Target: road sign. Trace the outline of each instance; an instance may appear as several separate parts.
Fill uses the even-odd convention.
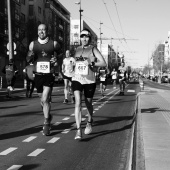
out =
[[[17,49],[16,48],[16,45],[13,41],[13,50]],[[9,50],[9,42],[7,45],[7,49]]]

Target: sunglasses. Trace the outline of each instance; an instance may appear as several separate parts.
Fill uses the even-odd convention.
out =
[[[79,36],[81,37],[79,38],[83,38],[85,36],[86,37],[90,37],[88,35],[84,34],[83,34]]]

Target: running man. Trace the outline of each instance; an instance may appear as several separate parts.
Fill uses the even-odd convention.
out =
[[[107,76],[108,72],[106,67],[101,67],[99,70],[99,74],[100,84],[100,88],[101,94],[104,98],[104,91],[106,90],[107,82]]]
[[[35,87],[37,88],[37,92],[40,98],[40,102],[42,107],[45,120],[44,119],[43,131],[43,135],[47,135],[46,136],[50,135],[50,131],[51,125],[52,116],[50,113],[50,107],[51,109],[50,101],[51,91],[54,83],[53,68],[55,64],[57,61],[57,56],[56,52],[60,51],[60,46],[57,41],[55,41],[51,40],[47,34],[48,30],[47,31],[47,26],[44,24],[40,24],[38,27],[38,38],[36,41],[32,41],[29,46],[29,50],[27,58],[31,58],[30,59],[34,57],[35,75]]]
[[[120,91],[120,95],[124,95],[125,88],[126,76],[127,70],[126,72],[125,62],[124,64],[122,61],[121,66],[120,65],[118,69],[119,79]]]
[[[32,96],[32,94],[34,90],[35,85],[34,78],[35,77],[34,70],[34,66],[31,60],[29,63],[29,65],[27,65],[23,71],[25,75],[26,85],[26,97],[27,97],[31,98]]]
[[[81,126],[82,114],[81,110],[82,98],[83,91],[84,92],[84,96],[85,102],[87,108],[88,118],[86,127],[84,133],[89,135],[92,131],[92,127],[93,117],[92,119],[93,113],[93,109],[92,100],[95,92],[96,86],[95,70],[96,71],[97,71],[96,67],[105,67],[106,65],[105,61],[103,57],[97,48],[91,45],[90,46],[91,39],[92,37],[90,31],[87,29],[83,29],[80,34],[81,44],[83,44],[76,49],[75,58],[76,61],[75,66],[75,73],[73,77],[72,78],[72,87],[74,92],[75,100],[75,117],[77,129],[75,139],[80,140],[82,139],[82,133]],[[95,62],[96,60],[97,58],[97,62]]]
[[[5,78],[6,76],[7,89],[7,93],[6,97],[9,98],[11,98],[11,93],[14,89],[14,87],[16,79],[16,75],[18,72],[18,70],[15,64],[14,65],[14,60],[12,59],[10,59],[8,64],[4,66],[4,69],[3,67],[2,72],[6,75]]]
[[[113,85],[113,89],[116,89],[116,84],[117,76],[117,72],[114,67],[113,70],[111,73]]]
[[[71,99],[71,103],[74,103],[74,97],[71,85],[72,77],[74,75],[74,71],[73,68],[75,65],[75,60],[74,58],[70,56],[70,52],[68,49],[66,52],[66,56],[63,61],[62,68],[63,77],[64,81],[64,94],[65,98],[63,103],[68,103],[68,94],[70,94]]]

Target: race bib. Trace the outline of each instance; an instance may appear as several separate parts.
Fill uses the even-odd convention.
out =
[[[124,73],[121,73],[120,76],[123,77],[124,77]]]
[[[105,81],[105,78],[103,77],[100,78],[101,81]]]
[[[112,79],[116,79],[116,75],[114,75],[113,74]]]
[[[88,75],[88,66],[81,62],[77,62],[75,66],[75,74],[86,75]]]
[[[50,62],[44,61],[42,62],[37,62],[37,72],[42,73],[50,73]]]

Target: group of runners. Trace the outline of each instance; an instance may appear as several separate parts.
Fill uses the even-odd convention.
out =
[[[88,115],[86,127],[83,133],[87,135],[92,132],[93,118],[93,107],[92,103],[93,97],[95,93],[96,87],[96,72],[99,71],[100,83],[100,88],[102,96],[106,88],[107,82],[107,74],[109,74],[106,63],[103,57],[100,52],[95,46],[91,45],[91,40],[92,36],[90,31],[87,29],[83,29],[80,34],[81,45],[77,48],[74,57],[70,57],[70,52],[68,49],[65,54],[66,54],[62,64],[62,70],[64,82],[64,99],[63,103],[68,103],[68,95],[71,99],[71,103],[75,103],[75,112],[76,131],[75,140],[82,140],[82,129],[81,125],[82,117],[82,97],[84,94],[84,99],[87,110],[87,115]],[[31,97],[35,85],[38,94],[40,98],[40,102],[44,116],[43,135],[50,135],[52,116],[50,112],[51,108],[51,96],[52,90],[54,83],[54,68],[57,64],[58,56],[60,52],[61,47],[57,41],[54,41],[49,38],[47,26],[44,24],[40,24],[38,27],[38,39],[30,43],[28,53],[26,59],[29,64],[24,70],[26,74],[26,78],[29,84],[32,83],[32,89],[27,88],[26,96]],[[113,81],[113,88],[116,88],[116,82],[117,76],[119,76],[120,94],[124,93],[125,86],[126,70],[123,63],[119,68],[117,73],[114,68],[111,74]]]

